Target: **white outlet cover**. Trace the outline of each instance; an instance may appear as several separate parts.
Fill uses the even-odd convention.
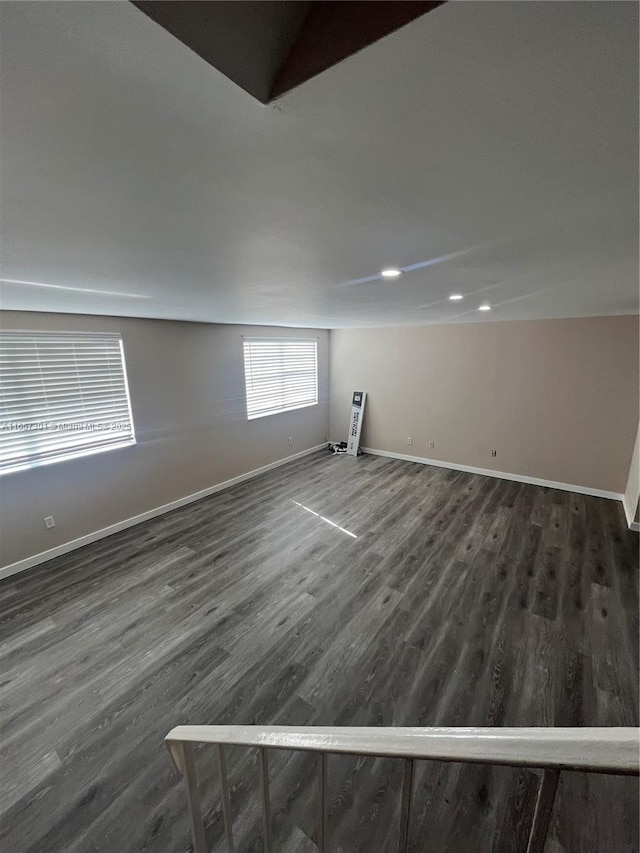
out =
[[[55,521],[53,516],[48,516],[44,518],[45,527],[48,529],[51,529],[55,527]]]

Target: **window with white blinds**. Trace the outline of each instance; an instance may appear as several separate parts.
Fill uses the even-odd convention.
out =
[[[256,338],[246,337],[244,341],[244,357],[247,411],[248,420],[317,404],[318,400],[317,359],[317,340],[296,338],[281,339],[275,338]]]
[[[127,383],[122,337],[117,334],[89,334],[26,332],[0,332],[0,474],[19,470],[136,443]]]

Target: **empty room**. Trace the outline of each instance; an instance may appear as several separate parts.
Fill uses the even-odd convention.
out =
[[[638,259],[638,4],[634,2],[399,2],[208,1],[0,2],[0,851],[14,853],[639,853],[639,741],[640,305]]]

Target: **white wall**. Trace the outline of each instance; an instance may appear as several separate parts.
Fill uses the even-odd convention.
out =
[[[640,508],[639,504],[640,492],[640,425],[639,425],[632,457],[623,501],[627,520],[631,524],[634,520],[636,523],[640,521]]]

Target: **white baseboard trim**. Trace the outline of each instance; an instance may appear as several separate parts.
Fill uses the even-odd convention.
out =
[[[447,462],[420,457],[363,447],[362,451],[369,454],[438,467],[459,471],[546,487],[592,496],[605,498],[614,500],[623,501],[623,494],[609,491],[548,480],[521,475]]]
[[[640,532],[640,524],[634,520],[635,516],[635,507],[632,508],[626,501],[626,496],[623,496],[622,501],[625,514],[629,529],[635,532]]]
[[[223,490],[326,448],[327,442],[323,443],[271,463],[205,489],[108,526],[40,553],[0,568],[0,580],[21,572],[69,552],[128,528],[144,522]]]

